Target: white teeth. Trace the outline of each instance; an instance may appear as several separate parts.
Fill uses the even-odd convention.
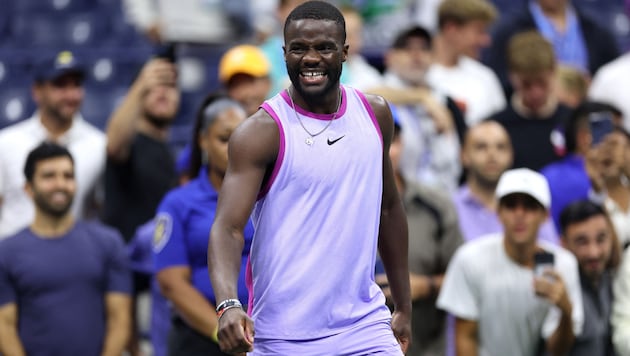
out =
[[[302,75],[308,77],[322,76],[325,74],[322,72],[303,72]]]

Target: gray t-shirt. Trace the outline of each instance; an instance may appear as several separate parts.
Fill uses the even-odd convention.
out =
[[[495,234],[480,238],[465,244],[457,251],[448,268],[437,303],[438,307],[447,311],[459,318],[477,321],[479,330],[478,349],[480,356],[502,355],[523,356],[531,356],[536,354],[541,338],[548,339],[558,326],[561,314],[559,309],[546,300],[535,295],[533,287],[533,270],[519,265],[509,258],[505,251],[502,235]],[[582,298],[576,259],[571,253],[557,246],[541,243],[543,248],[555,256],[555,269],[561,276],[564,282],[573,307],[573,330],[576,335],[580,334],[583,323],[583,313]]]

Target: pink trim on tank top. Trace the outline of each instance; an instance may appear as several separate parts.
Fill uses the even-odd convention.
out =
[[[383,146],[383,139],[381,129],[375,114],[372,108],[367,99],[363,93],[357,90],[355,90],[360,99],[367,111],[379,135],[379,136],[381,142],[381,146]]]
[[[283,126],[277,114],[271,107],[268,103],[264,102],[260,107],[267,112],[272,118],[278,126],[279,134],[279,144],[278,153],[271,176],[263,188],[259,193],[257,199],[260,199],[267,194],[271,187],[277,176],[283,161],[285,153],[285,134]]]
[[[247,263],[246,261],[245,282],[246,286],[248,290],[248,295],[247,314],[251,317],[253,309],[253,302],[254,298],[253,293],[253,276],[250,261],[251,256],[248,256]]]
[[[341,117],[345,114],[347,106],[347,99],[345,87],[341,86],[342,94],[341,104],[337,113],[325,114],[319,114],[310,112],[302,108],[296,104],[295,107],[296,112],[304,116],[320,120],[325,120],[327,121]],[[291,100],[288,94],[288,89],[281,91],[280,95],[284,100],[289,107],[292,108]]]

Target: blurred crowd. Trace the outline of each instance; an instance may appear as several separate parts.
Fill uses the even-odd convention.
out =
[[[622,0],[418,0],[336,0],[346,20],[348,52],[340,83],[388,100],[396,128],[390,154],[409,223],[409,267],[413,304],[413,342],[408,355],[506,355],[630,355],[630,180],[630,53],[630,23]],[[13,33],[13,39],[0,46],[0,95],[27,90],[31,96],[24,104],[31,117],[14,114],[16,97],[3,101],[0,135],[0,355],[44,354],[171,355],[221,354],[216,342],[216,302],[207,271],[208,237],[227,164],[228,139],[236,127],[268,99],[290,86],[283,55],[283,23],[299,0],[93,0],[37,1],[38,5],[12,4],[16,17],[0,15],[0,33]],[[69,5],[84,15],[95,9],[114,8],[111,26],[121,37],[110,52],[123,59],[106,80],[119,86],[107,86],[97,80],[104,66],[87,48],[52,37],[32,44],[46,49],[33,54],[20,37],[28,38],[28,15],[32,15],[31,32],[37,32],[40,18]],[[254,230],[250,223],[246,228],[239,298],[247,306],[244,271]],[[538,253],[535,260],[519,259],[532,237]],[[56,352],[40,354],[42,345],[61,343]],[[72,347],[66,329],[84,336]],[[375,282],[388,287],[377,262]],[[47,308],[74,310],[67,313],[46,314]],[[101,314],[89,320],[75,316],[91,313]],[[29,62],[14,73],[11,64]],[[80,237],[93,237],[98,242],[85,244]],[[64,240],[59,246],[40,241]],[[80,280],[88,286],[71,287]]]

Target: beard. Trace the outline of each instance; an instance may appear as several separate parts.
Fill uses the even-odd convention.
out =
[[[148,113],[145,114],[145,115],[150,124],[157,128],[163,128],[167,127],[171,125],[175,117],[173,115],[173,117],[162,115],[155,115]]]
[[[56,218],[60,218],[66,215],[70,211],[72,204],[74,196],[72,193],[67,192],[63,192],[68,198],[66,203],[61,205],[52,203],[50,197],[59,192],[55,192],[46,195],[39,192],[35,192],[34,197],[34,202],[38,209],[42,210],[45,213]]]
[[[287,72],[291,82],[294,88],[298,93],[305,101],[309,101],[320,102],[324,99],[324,95],[339,86],[341,74],[341,67],[336,71],[329,70],[325,71],[326,78],[328,79],[324,87],[316,92],[312,92],[304,90],[300,83],[300,70],[290,68],[287,64]]]
[[[489,190],[495,190],[498,183],[499,177],[493,178],[482,174],[482,173],[475,170],[468,169],[468,174],[474,177],[474,178],[482,188]]]

